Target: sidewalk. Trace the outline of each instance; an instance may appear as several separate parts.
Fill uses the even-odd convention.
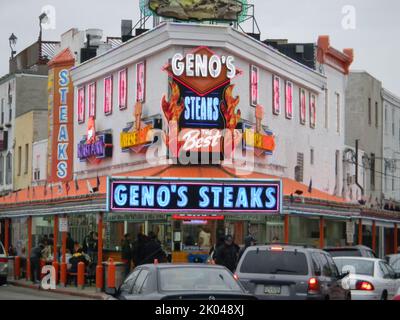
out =
[[[106,300],[108,296],[102,292],[96,292],[96,287],[87,287],[83,289],[79,289],[73,286],[63,287],[58,285],[56,290],[50,290],[46,291],[49,292],[57,294],[57,293],[71,296],[80,297],[97,300]],[[21,280],[8,279],[8,284],[15,286],[21,287],[38,290],[39,284],[33,284],[31,281]],[[40,291],[44,289],[39,289]]]

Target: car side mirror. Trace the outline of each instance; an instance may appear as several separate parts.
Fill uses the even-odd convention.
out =
[[[347,272],[344,272],[340,274],[339,275],[338,279],[341,280],[343,279],[350,274],[350,271],[345,271]]]
[[[111,296],[116,297],[117,293],[117,289],[115,288],[106,288],[105,291],[106,294]]]

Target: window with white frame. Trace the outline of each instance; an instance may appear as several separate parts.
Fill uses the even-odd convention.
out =
[[[281,102],[280,104],[281,97],[280,93],[281,85],[281,80],[279,76],[273,75],[273,114],[278,115],[280,114],[281,110]]]
[[[336,99],[336,130],[340,135],[341,123],[341,107],[340,98],[341,98],[339,93],[335,93]]]
[[[258,106],[259,92],[259,68],[251,64],[250,69],[250,105],[254,107]]]
[[[293,117],[293,83],[289,81],[286,81],[285,96],[285,108],[286,118],[288,119],[292,119]]]
[[[84,123],[85,121],[85,87],[80,87],[82,88],[78,88],[78,94],[77,92],[78,98],[77,96],[78,102],[77,101],[78,106],[78,123]]]
[[[144,60],[136,65],[136,101],[144,103],[145,102],[146,82],[146,64]]]
[[[122,110],[126,109],[127,107],[127,69],[124,69],[119,72],[118,89],[118,93],[119,109]]]
[[[299,91],[300,92],[299,97],[299,106],[300,120],[300,124],[305,125],[306,121],[306,92],[304,89],[300,88]]]
[[[109,115],[112,114],[113,94],[113,77],[111,76],[104,78],[104,98],[103,105],[104,113],[105,115]]]
[[[96,118],[96,84],[95,82],[88,85],[88,104],[89,114],[89,118],[91,117]]]

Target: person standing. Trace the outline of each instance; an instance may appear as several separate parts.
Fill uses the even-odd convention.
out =
[[[133,244],[132,249],[132,253],[131,257],[135,267],[136,267],[142,264],[142,262],[145,257],[145,246],[148,240],[147,236],[142,233],[138,233],[137,239]]]
[[[245,239],[245,246],[241,249],[239,253],[238,260],[239,261],[243,254],[246,250],[248,247],[255,246],[257,241],[256,240],[252,235],[248,235]]]
[[[74,245],[75,243],[71,236],[71,235],[68,231],[67,235],[66,244],[66,248],[70,250],[70,251],[72,255],[75,251]]]
[[[142,262],[142,264],[152,264],[156,260],[160,263],[168,262],[167,261],[167,257],[160,244],[160,242],[157,238],[156,234],[154,232],[150,232],[148,236],[149,240],[147,242],[144,247],[144,253],[145,257]]]
[[[216,264],[224,266],[232,272],[236,271],[235,270],[238,259],[238,254],[240,249],[238,245],[234,243],[233,237],[231,235],[227,235],[223,244],[217,248],[215,256],[216,260]]]
[[[43,251],[45,247],[43,243],[39,243],[39,245],[32,248],[30,254],[31,274],[31,278],[34,283],[39,283],[40,279],[41,272],[40,267],[40,262],[42,255],[42,251]]]
[[[125,234],[123,239],[121,241],[121,246],[122,250],[121,257],[122,261],[125,265],[125,277],[129,275],[131,267],[132,251],[132,246],[130,236],[129,234]]]

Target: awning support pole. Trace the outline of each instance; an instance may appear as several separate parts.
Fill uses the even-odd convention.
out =
[[[290,223],[289,219],[289,215],[287,213],[284,217],[284,242],[285,244],[289,244],[289,223]]]
[[[376,223],[375,219],[372,223],[372,249],[375,253],[376,249]]]
[[[363,241],[362,242],[363,237],[362,230],[362,219],[359,219],[358,230],[358,245],[362,245]]]
[[[319,238],[320,249],[323,249],[325,245],[324,241],[325,237],[324,230],[325,223],[324,222],[324,218],[322,217],[320,217],[320,240]]]
[[[10,254],[9,253],[9,246],[10,248],[9,241],[9,231],[10,223],[10,219],[6,218],[5,221],[5,235],[4,244],[6,255]]]
[[[398,225],[396,222],[394,225],[394,254],[397,254],[398,252],[398,246],[399,248],[398,241]]]
[[[103,264],[102,266],[103,258],[103,213],[101,212],[99,213],[98,214],[98,248],[96,272],[96,291],[98,292],[102,291],[103,287]]]
[[[32,249],[32,216],[29,216],[27,220],[28,236],[28,249],[26,253],[26,278],[28,281],[32,279],[33,279],[31,273],[31,265],[30,256]]]

